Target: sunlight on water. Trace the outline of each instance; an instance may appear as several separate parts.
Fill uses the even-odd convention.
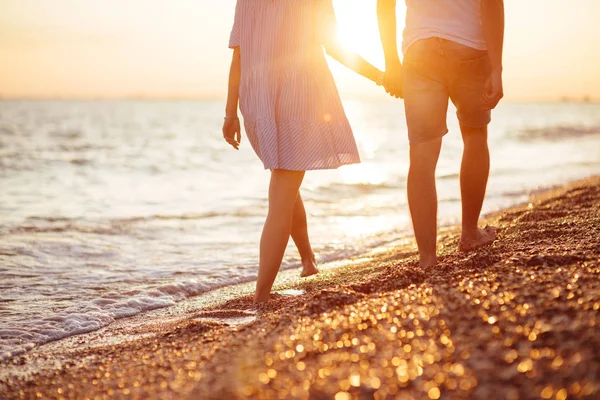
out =
[[[362,163],[362,164],[349,165],[340,168],[339,171],[341,181],[345,184],[353,185],[362,184],[378,185],[387,181],[388,179],[386,172],[381,168],[373,164]]]
[[[340,226],[345,233],[346,237],[360,237],[377,235],[378,233],[392,230],[395,226],[395,221],[388,219],[390,218],[383,217],[375,218],[371,216],[366,216],[362,217],[343,218],[338,222]],[[365,208],[369,206],[365,204],[363,205]]]

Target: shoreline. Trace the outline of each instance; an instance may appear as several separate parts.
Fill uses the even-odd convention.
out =
[[[187,317],[185,313],[181,314],[181,311],[191,308],[203,308],[216,302],[229,300],[241,293],[252,293],[255,278],[250,278],[233,283],[227,283],[211,288],[204,292],[188,297],[171,305],[152,308],[140,312],[131,316],[117,317],[109,324],[91,331],[78,333],[33,344],[29,349],[21,349],[9,355],[0,355],[0,362],[7,361],[14,357],[28,353],[34,349],[58,346],[63,342],[70,344],[81,342],[80,338],[88,338],[92,341],[102,343],[103,335],[111,335],[111,343],[116,343],[119,339],[113,336],[111,330],[117,325],[117,331],[130,324],[135,325],[138,319],[149,317],[159,320],[165,319],[166,310],[172,310],[183,318]],[[325,270],[362,261],[371,261],[373,255],[399,247],[404,247],[412,243],[415,257],[417,252],[412,233],[402,232],[398,238],[386,241],[361,251],[355,251],[350,254],[324,261],[319,266],[320,270]],[[301,266],[299,261],[281,269],[274,286],[293,287],[298,281],[298,276]],[[559,184],[548,186],[538,186],[525,191],[526,195],[531,198],[563,186]],[[456,220],[452,218],[440,223],[439,232],[455,228]],[[525,202],[517,202],[507,207],[483,214],[484,219],[502,210],[522,205]],[[0,381],[10,373],[0,371]],[[121,341],[129,341],[130,337],[124,336]],[[185,306],[190,302],[190,307]]]
[[[10,398],[35,398],[38,392],[47,398],[110,397],[134,397],[217,398],[226,393],[231,398],[253,397],[274,398],[329,398],[341,392],[341,398],[360,398],[378,393],[385,398],[402,392],[415,398],[448,394],[457,398],[482,398],[498,390],[526,399],[546,394],[585,397],[600,393],[598,364],[600,343],[591,333],[598,333],[599,316],[588,315],[600,306],[598,247],[589,242],[599,235],[600,176],[535,193],[533,201],[486,215],[485,222],[500,226],[500,241],[480,251],[466,254],[457,253],[458,230],[453,226],[440,229],[441,247],[440,267],[433,271],[419,270],[412,238],[400,239],[395,247],[341,262],[344,266],[324,269],[318,276],[298,282],[295,269],[286,270],[276,282],[276,291],[282,292],[257,317],[250,308],[253,282],[222,288],[172,306],[119,321],[102,330],[50,343],[1,363],[0,390]],[[553,302],[555,291],[540,291],[543,283],[554,279],[558,269],[562,278],[584,277],[589,291],[574,290],[571,280],[557,293],[577,319]],[[527,287],[532,280],[538,290],[528,294],[530,302],[521,302],[517,295],[520,285],[512,286],[503,281],[501,271]],[[555,334],[558,324],[579,323],[563,331],[579,351],[566,352]],[[498,335],[504,338],[498,346],[481,349],[462,339],[468,338],[479,345],[491,344]],[[480,375],[495,369],[504,385],[514,383],[510,390],[496,384],[493,375]],[[585,214],[588,221],[588,238],[576,219]],[[570,337],[571,330],[582,330],[588,343]],[[546,315],[548,307],[559,310],[560,322]],[[472,326],[486,341],[469,332],[454,320]],[[533,243],[529,248],[517,240],[521,234]],[[552,336],[543,348],[533,346],[547,336]],[[536,300],[549,302],[546,308],[531,306]],[[579,371],[584,364],[591,367],[591,376]],[[550,365],[537,365],[551,356],[548,349],[553,349]],[[575,215],[570,214],[568,206],[577,206]],[[580,379],[564,385],[570,376]],[[503,369],[497,365],[497,358],[507,366]],[[457,317],[464,310],[469,318]],[[545,377],[532,372],[544,370]],[[529,269],[537,271],[530,279]]]

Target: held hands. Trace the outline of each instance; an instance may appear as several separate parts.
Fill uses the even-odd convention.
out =
[[[225,141],[231,145],[234,149],[239,150],[239,146],[241,142],[241,133],[240,122],[238,117],[225,117],[222,130]]]
[[[402,65],[398,62],[387,66],[383,79],[382,85],[388,94],[393,97],[398,98],[403,98],[403,86]]]
[[[493,70],[487,79],[485,86],[485,92],[483,96],[483,100],[486,106],[490,108],[490,109],[494,109],[502,98],[504,94],[503,91],[502,70],[500,69],[498,70]]]

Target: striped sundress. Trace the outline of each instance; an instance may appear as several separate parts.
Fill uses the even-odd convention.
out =
[[[360,159],[355,141],[321,45],[327,36],[335,34],[336,28],[332,0],[238,0],[229,44],[231,48],[240,47],[241,58],[240,107],[247,136],[253,148],[267,169],[301,170],[334,169],[347,164],[359,163]]]

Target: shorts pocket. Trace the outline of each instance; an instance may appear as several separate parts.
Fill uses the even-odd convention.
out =
[[[489,57],[487,53],[476,58],[471,59],[461,60],[458,65],[458,79],[461,86],[470,87],[477,87],[485,85],[485,82],[490,73],[491,68],[490,67]]]

